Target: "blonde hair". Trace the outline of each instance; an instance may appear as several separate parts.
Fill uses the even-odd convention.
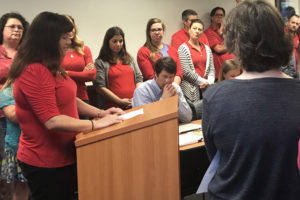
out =
[[[228,72],[230,72],[228,71],[233,70],[240,69],[240,67],[234,60],[228,59],[230,60],[225,60],[222,65],[219,73],[219,77],[218,82],[220,82],[226,79],[224,77],[223,74]]]
[[[10,86],[10,84],[13,88],[13,79],[8,78],[4,84],[3,85],[1,89],[0,90],[1,93],[5,88]]]
[[[84,46],[84,41],[80,40],[78,37],[77,32],[78,34],[78,29],[75,23],[75,22],[74,18],[69,15],[65,15],[67,19],[68,18],[70,20],[74,27],[75,31],[75,32],[74,36],[71,41],[72,42],[71,44],[71,48],[72,48],[77,52],[82,55],[84,55],[84,50],[83,52]]]

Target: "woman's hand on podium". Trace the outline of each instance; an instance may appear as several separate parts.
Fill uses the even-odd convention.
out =
[[[103,128],[109,126],[113,124],[119,123],[123,121],[123,117],[122,119],[120,116],[113,114],[109,114],[105,115],[105,116],[101,118],[93,119],[93,121],[94,129],[98,129]]]
[[[110,114],[113,115],[121,115],[126,113],[122,110],[122,109],[114,107],[108,109],[107,110],[101,111],[101,116],[99,117],[105,117],[105,116]]]

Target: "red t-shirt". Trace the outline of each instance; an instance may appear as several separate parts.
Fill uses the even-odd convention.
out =
[[[171,41],[171,45],[175,48],[178,49],[180,45],[189,40],[189,35],[188,31],[187,31],[183,28],[177,32],[173,34]],[[201,37],[199,38],[199,42],[202,43],[207,44],[205,45],[209,46],[209,42],[205,33],[202,33]]]
[[[215,70],[215,74],[216,78],[218,78],[219,72],[222,65],[225,60],[231,59],[235,59],[235,58],[233,54],[229,54],[228,52],[220,54],[215,52],[213,50],[216,45],[223,45],[223,38],[214,30],[212,26],[209,27],[209,28],[205,30],[206,35],[208,39],[211,50],[212,48],[214,62]]]
[[[77,97],[78,97],[83,100],[88,100],[87,88],[85,84],[85,82],[91,81],[95,80],[96,76],[96,68],[92,69],[94,70],[83,71],[85,67],[88,63],[93,63],[92,55],[90,49],[86,46],[85,46],[83,52],[84,50],[84,55],[82,55],[75,51],[71,51],[67,52],[62,62],[61,66],[67,71],[68,71],[68,75],[76,82],[77,86]]]
[[[52,117],[59,115],[66,115],[74,118],[78,118],[76,98],[76,84],[68,75],[65,79],[58,74],[55,78],[52,74],[45,66],[39,63],[34,63],[27,66],[19,77],[15,80],[14,87],[14,93],[16,112],[20,127],[22,131],[21,133],[17,157],[21,161],[32,166],[50,168],[66,166],[75,163],[76,159],[74,140],[77,133],[72,132],[54,131],[48,130],[43,124]]]
[[[154,75],[154,68],[155,62],[153,62],[150,58],[150,51],[147,47],[143,46],[139,49],[139,50],[137,54],[137,62],[140,69],[142,73],[145,82],[146,81],[150,79],[153,79]],[[177,67],[177,71],[176,76],[178,76],[182,79],[183,78],[182,73],[181,63],[180,62],[177,51],[174,47],[168,45],[168,50],[167,52],[170,57],[176,62]],[[155,60],[158,60],[162,56],[158,53],[157,52]]]
[[[118,63],[110,66],[108,73],[108,83],[109,87],[108,89],[110,90],[120,98],[127,98],[131,99],[133,96],[134,91],[136,87],[134,77],[134,72],[132,68],[128,65],[124,65],[120,62]],[[118,107],[118,105],[113,102],[109,101],[107,101],[106,106],[106,108],[114,107]]]
[[[6,81],[11,65],[13,61],[13,59],[9,57],[8,56],[5,49],[1,44],[0,46],[0,89],[1,89],[3,85]],[[0,118],[4,116],[0,109]]]
[[[299,40],[299,36],[298,34],[300,34],[299,32],[297,35],[297,33],[294,33],[293,35],[294,51],[295,58],[296,62],[296,71],[298,71],[298,54]],[[288,33],[289,33],[289,32],[287,28],[288,27],[284,27],[285,32]]]
[[[298,62],[298,52],[299,42],[299,38],[298,34],[294,34],[293,36],[294,48],[294,53],[296,61],[296,68],[298,72],[298,66],[297,68]]]
[[[196,49],[192,47],[190,43],[186,42],[187,45],[189,49],[191,54],[191,58],[196,72],[200,77],[204,77],[206,65],[207,57],[206,51],[204,45],[201,45],[200,50],[201,50],[200,52]]]

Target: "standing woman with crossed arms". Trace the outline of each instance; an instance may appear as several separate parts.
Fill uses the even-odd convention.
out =
[[[70,21],[74,27],[70,33],[71,44],[62,62],[62,66],[70,77],[74,80],[77,86],[77,97],[86,102],[87,104],[89,101],[89,99],[85,82],[94,81],[96,77],[96,70],[93,61],[92,55],[90,50],[88,46],[85,46],[83,41],[78,38],[78,30],[74,20],[70,15],[65,15]],[[85,116],[79,116],[82,118]]]

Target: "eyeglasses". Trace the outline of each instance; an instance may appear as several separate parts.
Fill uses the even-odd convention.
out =
[[[224,14],[216,14],[213,16],[220,17],[224,17]]]
[[[12,30],[14,30],[16,27],[19,31],[23,31],[24,29],[22,25],[8,25],[10,26],[6,26],[4,27],[8,27]]]
[[[152,29],[149,31],[154,32],[160,32],[164,30],[162,28],[158,28],[156,29]]]

